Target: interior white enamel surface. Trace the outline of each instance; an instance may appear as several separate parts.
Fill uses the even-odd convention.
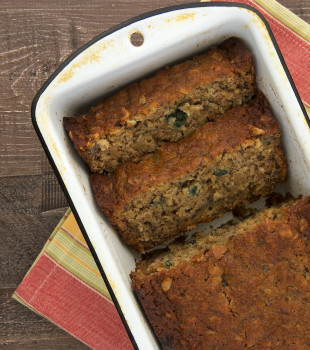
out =
[[[167,64],[177,61],[201,51],[213,44],[218,43],[231,36],[241,37],[254,53],[257,69],[258,85],[268,98],[275,114],[282,127],[284,145],[288,161],[289,179],[286,189],[296,194],[310,194],[310,183],[308,179],[310,159],[309,129],[294,93],[282,67],[264,24],[256,14],[246,9],[235,7],[199,7],[173,11],[150,17],[130,25],[98,41],[79,55],[57,76],[40,97],[35,112],[38,126],[86,230],[139,348],[145,350],[159,348],[131,290],[129,274],[134,268],[136,255],[122,243],[96,205],[92,193],[89,180],[89,171],[77,155],[64,130],[62,122],[63,117],[78,113],[84,108],[93,104],[102,96]],[[138,30],[144,37],[144,44],[135,48],[130,42],[130,35]]]

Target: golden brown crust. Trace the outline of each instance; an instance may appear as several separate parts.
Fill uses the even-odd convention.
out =
[[[134,197],[146,192],[159,184],[169,181],[211,162],[220,154],[231,152],[234,148],[249,140],[261,137],[256,133],[262,133],[261,136],[265,138],[271,135],[280,135],[279,123],[274,119],[268,103],[263,94],[259,93],[250,103],[232,109],[215,122],[206,123],[190,136],[175,143],[166,143],[154,153],[145,155],[139,163],[129,162],[124,163],[117,168],[114,173],[107,175],[92,174],[91,179],[98,206],[109,216],[112,224],[116,224],[113,220],[113,214],[122,208]],[[284,158],[282,170],[286,174],[286,168]]]
[[[241,70],[245,72],[253,70],[253,59],[251,54],[244,44],[238,39],[233,38],[226,41],[221,48],[214,47],[207,53],[160,71],[155,76],[130,85],[91,109],[87,115],[76,118],[64,118],[64,125],[74,144],[75,149],[79,152],[82,157],[87,157],[84,151],[93,147],[96,141],[109,133],[114,133],[118,131],[120,126],[132,120],[143,120],[145,116],[160,105],[164,105],[174,102],[194,89],[205,85],[221,77],[229,77],[235,75]]]
[[[289,208],[284,208],[284,218],[276,221],[266,217],[246,232],[240,233],[230,239],[224,247],[216,244],[203,254],[197,255],[189,262],[180,264],[174,268],[163,270],[154,275],[144,276],[140,273],[131,273],[132,285],[164,349],[207,349],[220,350],[224,349],[237,350],[244,348],[267,349],[295,349],[302,350],[310,348],[310,258],[310,196],[298,201]]]

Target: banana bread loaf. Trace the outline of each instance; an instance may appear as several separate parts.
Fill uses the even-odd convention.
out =
[[[250,99],[255,91],[255,79],[253,58],[251,53],[239,39],[233,38],[223,43],[219,48],[213,47],[208,52],[176,65],[158,72],[155,76],[130,85],[91,109],[88,114],[77,118],[64,118],[64,125],[77,151],[90,168],[92,172],[101,173],[105,171],[110,172],[120,163],[129,159],[139,160],[142,155],[153,151],[166,141],[176,141],[191,133],[195,129],[207,121],[210,115],[216,117],[232,106],[240,105]]]
[[[99,206],[119,233],[124,241],[141,253],[163,243],[201,222],[208,222],[246,201],[255,201],[258,197],[270,194],[276,183],[285,181],[287,172],[285,160],[281,144],[281,137],[279,124],[273,117],[266,98],[260,93],[249,103],[232,109],[220,118],[205,124],[188,137],[174,143],[166,143],[154,153],[145,155],[139,163],[129,162],[123,163],[111,174],[93,174],[91,178],[94,193]]]
[[[225,349],[236,350],[251,348],[260,350],[271,349],[288,349],[301,350],[310,349],[310,196],[285,205],[281,208],[271,208],[235,225],[227,225],[212,232],[208,235],[197,236],[187,243],[171,245],[166,251],[154,253],[136,265],[136,270],[131,275],[133,288],[161,344],[163,349],[176,350],[206,349],[221,350]]]

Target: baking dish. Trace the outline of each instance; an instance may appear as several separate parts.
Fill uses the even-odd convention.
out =
[[[79,114],[104,96],[131,82],[151,73],[164,65],[184,59],[232,36],[241,37],[253,52],[256,64],[258,85],[270,102],[274,113],[281,125],[285,150],[288,161],[289,180],[280,190],[289,191],[293,194],[310,194],[310,185],[308,179],[310,160],[309,120],[297,92],[268,24],[256,10],[244,4],[214,2],[181,5],[154,11],[129,20],[99,35],[79,50],[61,65],[42,87],[34,99],[32,107],[32,117],[34,126],[77,220],[112,297],[134,347],[143,350],[160,348],[131,289],[129,274],[134,268],[138,256],[122,243],[104,216],[97,207],[91,189],[89,179],[89,171],[74,150],[70,141],[64,130],[62,121],[63,117]],[[142,46],[133,46],[130,40],[132,33],[140,33],[144,39]]]

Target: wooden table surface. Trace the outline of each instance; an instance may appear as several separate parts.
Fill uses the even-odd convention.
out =
[[[33,262],[67,207],[67,203],[48,162],[31,123],[30,110],[32,99],[42,84],[67,57],[99,33],[133,16],[161,7],[190,2],[182,0],[132,1],[128,0],[117,1],[105,0],[38,0],[1,0],[0,5],[0,112],[0,224],[0,348],[11,349],[50,349],[88,349],[86,346],[43,318],[32,312],[12,299],[11,296]],[[309,23],[310,19],[310,0],[280,0],[280,2]]]

